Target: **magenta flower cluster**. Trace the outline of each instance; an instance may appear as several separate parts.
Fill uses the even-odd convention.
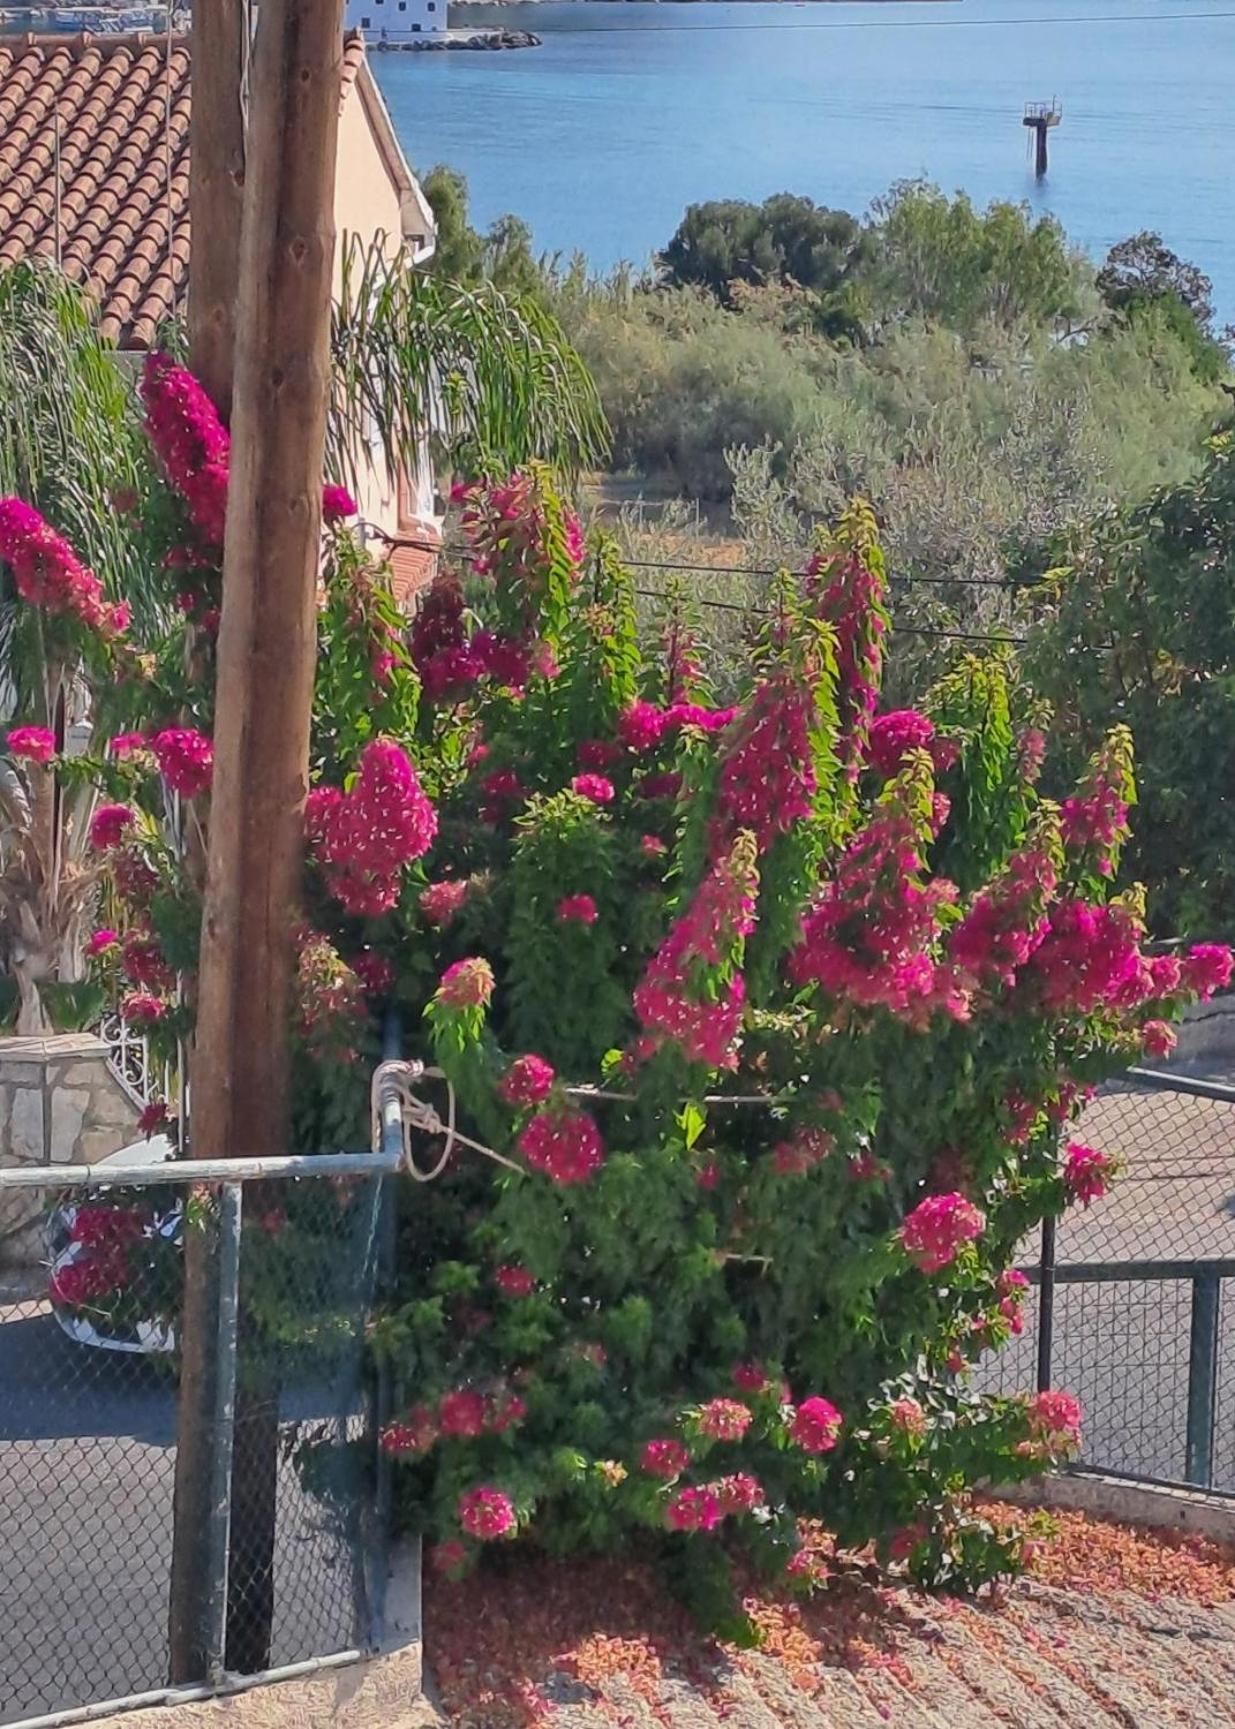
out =
[[[126,602],[107,603],[100,579],[83,564],[67,541],[52,528],[36,509],[15,497],[0,498],[0,560],[9,564],[20,599],[51,616],[70,617],[105,639],[117,638],[127,630],[131,612]]]
[[[390,910],[398,900],[404,867],[427,852],[437,833],[437,815],[404,751],[391,740],[376,740],[364,747],[354,785],[346,792],[336,787],[318,787],[306,800],[306,830],[314,858],[322,866],[331,892],[349,912],[373,917]]]

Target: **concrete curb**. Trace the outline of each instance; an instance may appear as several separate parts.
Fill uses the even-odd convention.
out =
[[[1204,1495],[1204,1492],[1145,1485],[1114,1477],[1086,1473],[1047,1476],[1016,1485],[992,1489],[999,1498],[1018,1505],[1072,1510],[1133,1524],[1200,1535],[1220,1543],[1235,1545],[1235,1500]]]

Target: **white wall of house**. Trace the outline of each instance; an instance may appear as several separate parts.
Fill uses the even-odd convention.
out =
[[[381,41],[400,42],[417,35],[441,32],[447,28],[448,0],[346,0],[345,17],[346,28],[362,30],[369,45],[380,45]]]

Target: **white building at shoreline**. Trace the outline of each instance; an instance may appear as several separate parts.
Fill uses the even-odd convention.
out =
[[[369,45],[379,47],[383,42],[402,43],[415,36],[444,32],[447,27],[448,0],[346,0],[345,15],[345,29],[362,31]]]

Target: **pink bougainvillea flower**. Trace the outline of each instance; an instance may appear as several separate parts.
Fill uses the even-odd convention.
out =
[[[133,1025],[152,1025],[163,1019],[167,1012],[168,1006],[166,1002],[152,994],[141,992],[133,992],[123,997],[119,1005],[121,1018]]]
[[[698,1426],[701,1433],[711,1438],[724,1441],[737,1441],[742,1439],[752,1420],[752,1412],[737,1400],[716,1397],[701,1408],[698,1418]]]
[[[480,1541],[491,1541],[508,1536],[515,1530],[517,1519],[513,1503],[505,1493],[493,1487],[483,1486],[465,1492],[461,1495],[457,1510],[459,1524],[466,1534]]]
[[[147,1139],[167,1128],[171,1121],[167,1104],[162,1101],[153,1101],[145,1106],[139,1115],[137,1125],[140,1133]]]
[[[594,804],[603,805],[611,803],[616,795],[613,783],[604,776],[593,773],[582,773],[574,777],[571,782],[571,788],[576,794]]]
[[[121,946],[120,936],[113,930],[104,928],[95,931],[88,940],[86,946],[86,953],[92,957],[108,954]]]
[[[758,1479],[751,1474],[738,1472],[723,1477],[706,1486],[716,1495],[723,1514],[727,1516],[751,1511],[766,1504],[766,1495]]]
[[[465,957],[448,966],[442,976],[435,995],[435,1001],[444,1007],[455,1010],[486,1006],[491,1000],[495,983],[492,969],[488,961],[481,957]]]
[[[822,1162],[831,1151],[835,1143],[832,1135],[818,1127],[800,1127],[786,1140],[778,1144],[773,1150],[773,1167],[777,1174],[786,1175],[802,1174]]]
[[[590,894],[581,893],[562,898],[557,904],[555,911],[557,920],[562,923],[579,923],[592,926],[597,920],[599,915],[595,900]]]
[[[134,811],[130,806],[121,804],[105,804],[97,808],[92,818],[89,831],[90,842],[95,849],[103,851],[110,850],[120,845],[126,831],[136,820]]]
[[[909,751],[929,749],[935,735],[934,723],[925,715],[912,709],[891,711],[877,718],[871,725],[869,743],[869,761],[882,777],[889,780],[899,772]]]
[[[645,1443],[640,1456],[640,1468],[645,1474],[669,1481],[676,1479],[689,1465],[691,1457],[688,1447],[681,1441],[671,1438],[657,1438]]]
[[[1027,1400],[1027,1410],[1031,1428],[1042,1435],[1063,1436],[1079,1441],[1083,1409],[1076,1397],[1064,1391],[1051,1389],[1040,1392]]]
[[[1160,1019],[1152,1019],[1143,1023],[1141,1030],[1141,1042],[1142,1050],[1147,1057],[1158,1060],[1168,1058],[1177,1047],[1177,1036],[1173,1028],[1166,1022]]]
[[[505,1103],[518,1107],[540,1104],[549,1095],[556,1077],[555,1071],[547,1061],[534,1053],[530,1053],[513,1060],[498,1084],[498,1093]]]
[[[422,1404],[412,1408],[404,1419],[391,1422],[381,1431],[380,1444],[383,1450],[395,1457],[420,1457],[431,1449],[440,1434],[436,1415],[426,1406]]]
[[[367,994],[376,997],[386,996],[393,988],[397,977],[395,965],[388,957],[371,949],[366,950],[352,958],[350,965],[352,970],[361,981]]]
[[[589,770],[602,770],[610,767],[623,758],[624,753],[621,745],[614,741],[593,739],[580,742],[576,748],[576,759],[581,768]]]
[[[740,834],[729,853],[717,861],[683,914],[678,918],[650,963],[632,997],[635,1010],[647,1036],[674,1040],[688,1060],[721,1069],[734,1066],[745,1001],[745,982],[735,963],[740,959],[745,938],[754,930],[758,875],[753,835]],[[726,977],[711,990],[706,979],[706,969],[724,969]]]
[[[439,928],[446,926],[462,909],[470,897],[471,885],[469,879],[445,879],[428,884],[420,893],[418,904],[428,923]]]
[[[520,1133],[517,1144],[530,1168],[543,1172],[561,1187],[587,1183],[604,1162],[604,1148],[598,1128],[590,1115],[564,1104],[541,1111],[528,1122]]]
[[[622,742],[632,751],[642,755],[656,746],[664,735],[667,727],[667,713],[648,701],[637,700],[621,713],[618,723],[618,729]]]
[[[807,684],[785,673],[761,682],[738,714],[724,740],[725,752],[720,769],[714,851],[722,851],[741,830],[754,833],[759,851],[764,853],[774,840],[810,814],[817,784],[810,739],[815,717],[813,693]]]
[[[893,1428],[911,1437],[919,1438],[926,1433],[927,1421],[924,1409],[916,1399],[906,1396],[892,1402],[888,1408],[889,1420]]]
[[[688,1487],[680,1490],[672,1497],[665,1511],[665,1523],[670,1530],[682,1532],[710,1532],[722,1523],[724,1514],[719,1495],[710,1487]]]
[[[120,633],[120,614],[104,600],[100,580],[81,561],[66,540],[53,530],[36,509],[18,498],[0,498],[0,559],[10,566],[19,598],[51,616],[67,616],[106,637]]]
[[[69,1234],[72,1241],[88,1247],[106,1249],[129,1245],[139,1240],[145,1233],[145,1220],[143,1214],[134,1208],[105,1205],[84,1205],[76,1208]]]
[[[918,1204],[904,1220],[899,1234],[902,1245],[916,1266],[923,1272],[934,1273],[951,1264],[964,1244],[980,1236],[987,1224],[984,1213],[959,1193],[929,1196]]]
[[[526,1403],[521,1397],[506,1390],[499,1390],[486,1398],[485,1413],[486,1429],[489,1433],[502,1434],[517,1426],[526,1416],[527,1408]]]
[[[815,1395],[805,1400],[797,1407],[790,1424],[790,1434],[793,1441],[805,1451],[814,1454],[821,1454],[835,1449],[843,1424],[842,1414],[825,1398]]]
[[[736,1363],[731,1372],[731,1377],[736,1387],[743,1391],[758,1393],[770,1390],[772,1382],[764,1365],[760,1361],[750,1360]]]
[[[331,525],[357,514],[357,504],[345,487],[335,484],[326,484],[322,491],[322,515],[326,524]]]
[[[514,1264],[504,1264],[495,1269],[494,1282],[502,1294],[512,1299],[520,1299],[531,1295],[537,1286],[532,1274],[525,1268]]]
[[[910,1559],[915,1550],[927,1539],[929,1534],[924,1524],[916,1523],[894,1529],[888,1540],[887,1546],[889,1558],[894,1562],[904,1562]]]
[[[437,835],[437,813],[422,789],[411,762],[398,744],[386,738],[371,741],[362,752],[354,784],[347,792],[330,786],[316,787],[305,802],[305,824],[312,854],[323,868],[330,891],[348,911],[364,916],[378,916],[396,906],[405,865],[424,855]]]
[[[118,759],[137,754],[150,751],[150,742],[142,732],[134,731],[115,735],[108,743],[108,754]]]
[[[486,1428],[486,1404],[482,1393],[467,1389],[459,1389],[446,1394],[440,1401],[438,1416],[441,1434],[448,1437],[475,1438],[483,1434]]]
[[[8,732],[6,741],[9,752],[12,756],[24,759],[40,765],[48,763],[56,753],[56,739],[54,733],[46,728],[35,726],[14,727]]]
[[[1066,1146],[1063,1170],[1064,1185],[1070,1197],[1086,1207],[1107,1193],[1117,1168],[1116,1161],[1108,1154],[1078,1142],[1071,1142]]]
[[[167,728],[153,736],[150,743],[163,777],[171,789],[186,798],[191,799],[206,791],[210,787],[213,770],[213,747],[210,739],[191,728]]]
[[[1191,947],[1182,961],[1181,976],[1184,989],[1206,1000],[1216,992],[1225,989],[1231,981],[1234,962],[1231,949],[1225,945],[1202,944]]]
[[[147,355],[141,385],[146,431],[168,481],[184,501],[194,528],[211,547],[222,547],[225,533],[230,437],[208,395],[194,375],[162,353],[152,351]]]
[[[663,856],[668,851],[666,842],[656,835],[648,833],[641,836],[640,841],[640,850],[644,856],[654,858]]]
[[[157,939],[147,932],[134,929],[125,938],[123,944],[122,970],[131,984],[157,991],[169,991],[175,984],[175,975],[167,963]]]

